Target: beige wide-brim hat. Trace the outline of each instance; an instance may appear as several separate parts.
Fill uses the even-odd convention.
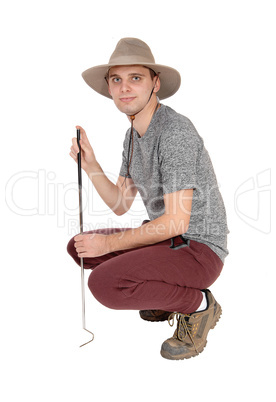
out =
[[[90,68],[83,72],[82,76],[87,84],[98,93],[111,99],[112,98],[108,91],[108,86],[105,78],[109,69],[115,66],[140,65],[147,67],[153,70],[154,72],[159,74],[161,84],[161,88],[158,92],[158,98],[161,100],[169,97],[176,93],[180,86],[181,82],[181,78],[179,72],[173,68],[155,63],[155,60],[149,46],[144,42],[135,38],[123,38],[118,43],[114,51],[111,56],[108,64],[101,65]]]

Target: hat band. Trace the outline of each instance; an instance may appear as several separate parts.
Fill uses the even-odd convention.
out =
[[[127,64],[125,65],[146,64],[155,64],[155,60],[149,60],[149,58],[148,57],[138,56],[133,57],[125,56],[121,56],[119,57],[114,57],[110,59],[109,64],[112,65],[122,65]]]

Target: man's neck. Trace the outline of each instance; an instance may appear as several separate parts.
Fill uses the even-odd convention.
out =
[[[141,137],[144,136],[149,126],[155,112],[160,106],[156,97],[155,97],[151,99],[151,100],[142,111],[135,115],[134,123],[134,127]],[[129,119],[130,121],[130,116]]]

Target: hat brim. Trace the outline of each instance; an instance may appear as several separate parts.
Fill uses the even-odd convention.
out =
[[[181,82],[181,77],[178,71],[170,67],[158,64],[151,63],[147,64],[141,63],[130,63],[128,64],[122,64],[126,66],[129,65],[141,65],[149,68],[160,74],[159,76],[161,85],[160,89],[158,92],[158,97],[160,100],[165,99],[171,96],[176,93],[180,86]],[[105,77],[109,68],[117,66],[115,65],[106,64],[93,67],[86,70],[81,74],[85,82],[94,90],[100,94],[108,98],[112,99],[112,98],[108,91],[108,86],[106,82]]]

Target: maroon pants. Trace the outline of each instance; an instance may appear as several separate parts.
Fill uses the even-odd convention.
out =
[[[170,249],[171,239],[156,244],[135,249],[118,251],[94,258],[84,258],[84,268],[92,270],[88,282],[89,289],[98,301],[109,308],[118,309],[148,310],[155,309],[183,313],[191,313],[197,310],[202,300],[202,294],[200,290],[209,287],[219,276],[223,266],[222,260],[207,246],[191,240],[189,245],[179,249]],[[68,251],[76,263],[80,264],[74,245],[74,238],[68,242]],[[128,229],[102,229],[85,233],[98,233],[106,235]]]

